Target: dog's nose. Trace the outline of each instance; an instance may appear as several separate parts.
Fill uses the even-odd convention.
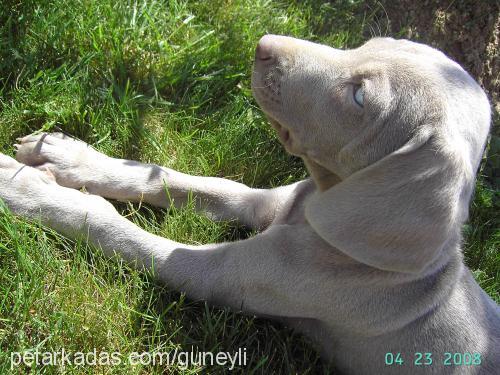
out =
[[[276,43],[272,35],[264,35],[257,44],[255,57],[258,60],[269,62],[274,59],[274,55],[273,50]]]

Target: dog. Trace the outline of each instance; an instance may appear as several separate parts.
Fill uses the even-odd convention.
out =
[[[341,374],[412,374],[421,371],[436,374],[497,374],[500,369],[500,307],[481,289],[463,262],[461,228],[468,216],[468,208],[490,124],[490,107],[483,89],[457,64],[432,47],[405,40],[374,38],[355,50],[341,50],[285,36],[265,35],[257,44],[251,86],[256,100],[269,119],[286,151],[303,159],[311,178],[275,189],[255,189],[227,179],[193,176],[159,166],[110,158],[81,142],[57,133],[32,135],[20,139],[15,159],[0,154],[0,197],[16,215],[37,220],[72,239],[83,236],[110,256],[118,255],[136,267],[152,271],[160,281],[196,300],[204,300],[250,314],[277,318],[310,337]],[[140,201],[160,207],[185,204],[191,193],[195,198],[196,209],[215,220],[233,220],[259,231],[255,236],[237,242],[190,246],[147,233],[120,215],[106,198],[122,201]]]

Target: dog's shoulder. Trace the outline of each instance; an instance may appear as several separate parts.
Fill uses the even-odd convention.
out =
[[[316,186],[313,180],[310,178],[289,186],[294,189],[291,194],[289,194],[285,200],[281,201],[277,208],[277,213],[274,220],[271,225],[294,224],[306,223],[304,211],[307,198],[316,190]]]

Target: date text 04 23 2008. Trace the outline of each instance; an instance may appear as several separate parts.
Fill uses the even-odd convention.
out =
[[[438,363],[445,366],[477,366],[481,364],[481,353],[469,353],[467,352],[463,353],[445,352],[438,356],[433,353],[427,352],[418,352],[414,353],[413,358],[403,358],[402,354],[397,352],[395,353],[389,352],[385,354],[385,364],[388,366],[408,365],[408,362],[415,366],[431,366]]]

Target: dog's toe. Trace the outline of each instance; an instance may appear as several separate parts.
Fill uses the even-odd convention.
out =
[[[21,142],[21,144],[15,145],[16,149],[16,159],[17,161],[30,166],[36,166],[45,163],[47,160],[47,149],[51,146],[40,140],[39,141],[25,142]]]
[[[32,134],[22,137],[18,138],[17,141],[21,144],[33,142],[42,142],[50,135],[47,133],[40,133],[36,134]]]

